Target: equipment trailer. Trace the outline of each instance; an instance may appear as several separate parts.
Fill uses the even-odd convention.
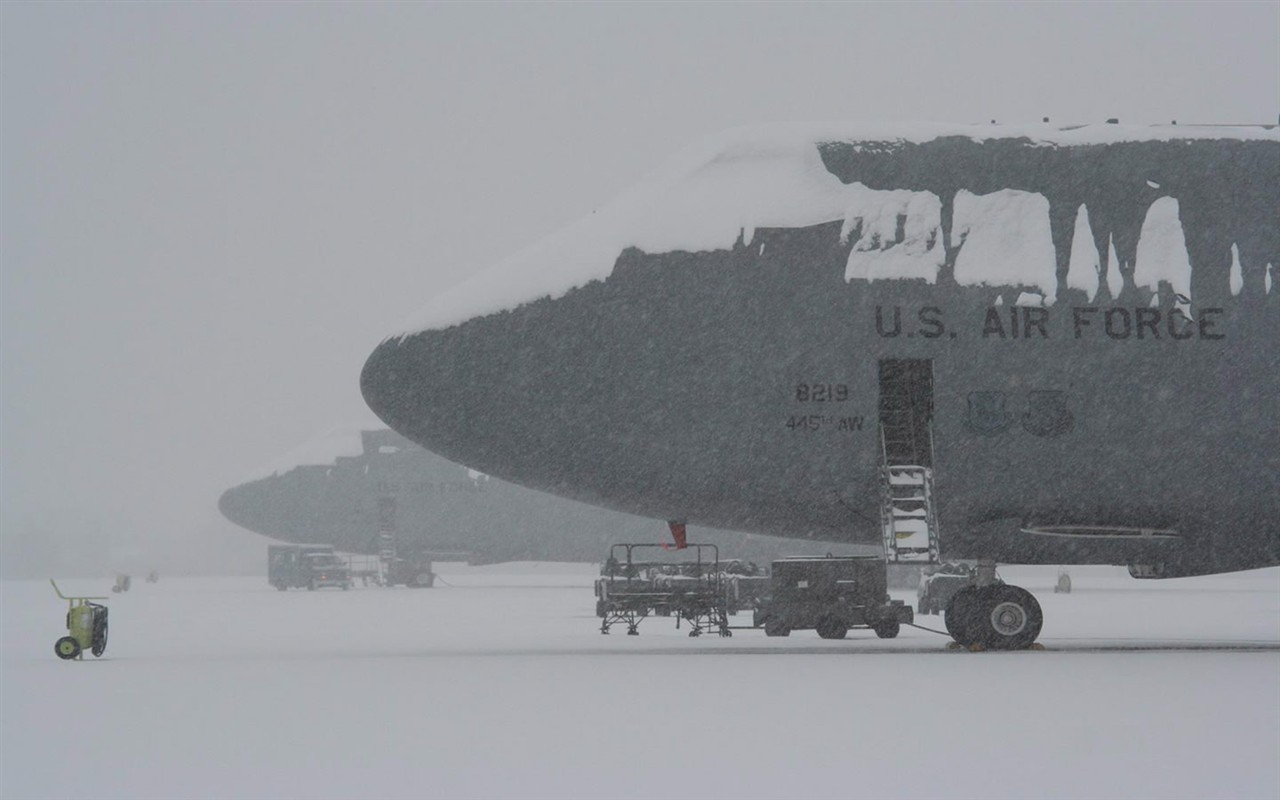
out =
[[[614,544],[596,582],[597,614],[602,620],[601,633],[607,635],[614,624],[625,623],[628,635],[637,635],[640,622],[651,614],[666,616],[676,615],[677,629],[682,620],[689,622],[691,638],[713,630],[721,636],[732,636],[728,622],[728,603],[717,547],[713,545],[691,544],[679,549],[693,552],[694,560],[636,560],[636,552],[652,551],[655,557],[668,549],[657,544]]]

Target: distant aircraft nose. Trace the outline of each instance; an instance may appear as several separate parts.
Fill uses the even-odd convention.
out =
[[[307,520],[311,517],[295,504],[288,503],[286,498],[278,491],[280,479],[276,477],[268,477],[249,481],[226,490],[218,500],[219,510],[225,518],[240,527],[261,534],[287,540],[297,535],[299,527],[305,527],[306,522],[294,523],[295,519]]]
[[[218,503],[219,510],[223,516],[233,523],[241,527],[252,530],[258,525],[257,515],[252,513],[251,509],[256,505],[249,496],[252,492],[252,486],[245,484],[224,491],[220,497]]]

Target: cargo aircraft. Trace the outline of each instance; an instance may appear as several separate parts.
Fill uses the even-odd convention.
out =
[[[1273,126],[832,125],[745,128],[695,144],[614,202],[432,301],[370,354],[360,379],[367,404],[390,427],[434,452],[514,483],[632,514],[764,534],[883,545],[889,560],[976,559],[977,577],[945,609],[949,633],[969,647],[1018,648],[1034,642],[1044,617],[1030,592],[994,580],[995,564],[1117,564],[1141,579],[1191,576],[1280,565],[1280,130]],[[926,522],[924,537],[899,530],[906,517]]]

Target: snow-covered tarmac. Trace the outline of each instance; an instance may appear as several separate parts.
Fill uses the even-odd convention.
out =
[[[757,631],[691,639],[669,619],[647,619],[639,637],[598,633],[588,565],[528,564],[484,568],[440,567],[451,587],[278,593],[261,578],[170,579],[111,597],[111,638],[105,658],[63,663],[53,655],[66,607],[46,582],[4,582],[0,596],[0,794],[5,798],[651,797],[1276,798],[1280,796],[1280,569],[1166,582],[1139,582],[1112,568],[1074,568],[1074,593],[1053,595],[1054,568],[1005,568],[1002,576],[1035,592],[1046,612],[1042,652],[974,653],[947,651],[944,637],[911,628],[891,642],[855,630],[846,641],[823,641],[810,631],[770,640]],[[107,594],[108,580],[66,580],[63,592]]]

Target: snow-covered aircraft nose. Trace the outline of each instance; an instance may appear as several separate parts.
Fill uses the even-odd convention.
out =
[[[361,379],[362,392],[370,408],[388,425],[450,460],[472,459],[465,463],[478,464],[478,459],[491,463],[499,456],[504,460],[527,451],[537,438],[536,421],[526,416],[523,425],[516,420],[532,387],[526,373],[530,365],[516,333],[505,329],[504,319],[479,320],[444,330],[423,332],[403,339],[390,339],[378,347],[366,362]]]
[[[437,300],[371,355],[362,374],[362,389],[369,407],[388,425],[437,453],[515,483],[645,516],[819,538],[850,537],[851,519],[873,537],[874,503],[852,510],[851,484],[874,489],[875,448],[871,439],[849,446],[874,408],[873,388],[853,373],[857,344],[812,312],[834,302],[861,304],[845,288],[842,230],[850,189],[827,169],[807,130],[795,137],[785,130],[763,137],[744,131],[693,146],[626,195]],[[793,403],[798,383],[823,383],[841,402],[820,419]],[[819,370],[816,352],[844,347],[837,372]],[[916,260],[937,260],[919,231],[907,226]],[[817,424],[841,435],[804,438],[796,430]],[[816,226],[827,232],[819,249],[797,231]],[[739,501],[745,492],[777,501],[750,508]],[[876,225],[896,230],[898,217],[890,215]],[[889,200],[904,210],[909,193]],[[813,354],[797,353],[797,342],[812,346]]]
[[[657,324],[663,335],[647,333],[662,312],[639,298],[619,298],[617,287],[597,282],[554,300],[543,298],[515,312],[483,315],[443,329],[423,331],[382,343],[366,362],[361,385],[367,404],[388,425],[440,455],[523,485],[645,516],[681,518],[681,504],[702,480],[720,472],[714,459],[725,451],[698,428],[713,409],[715,392],[699,392],[699,380],[676,354],[686,344],[680,332],[688,327],[676,317]],[[671,446],[671,434],[689,444],[704,440],[702,448],[677,454]]]

